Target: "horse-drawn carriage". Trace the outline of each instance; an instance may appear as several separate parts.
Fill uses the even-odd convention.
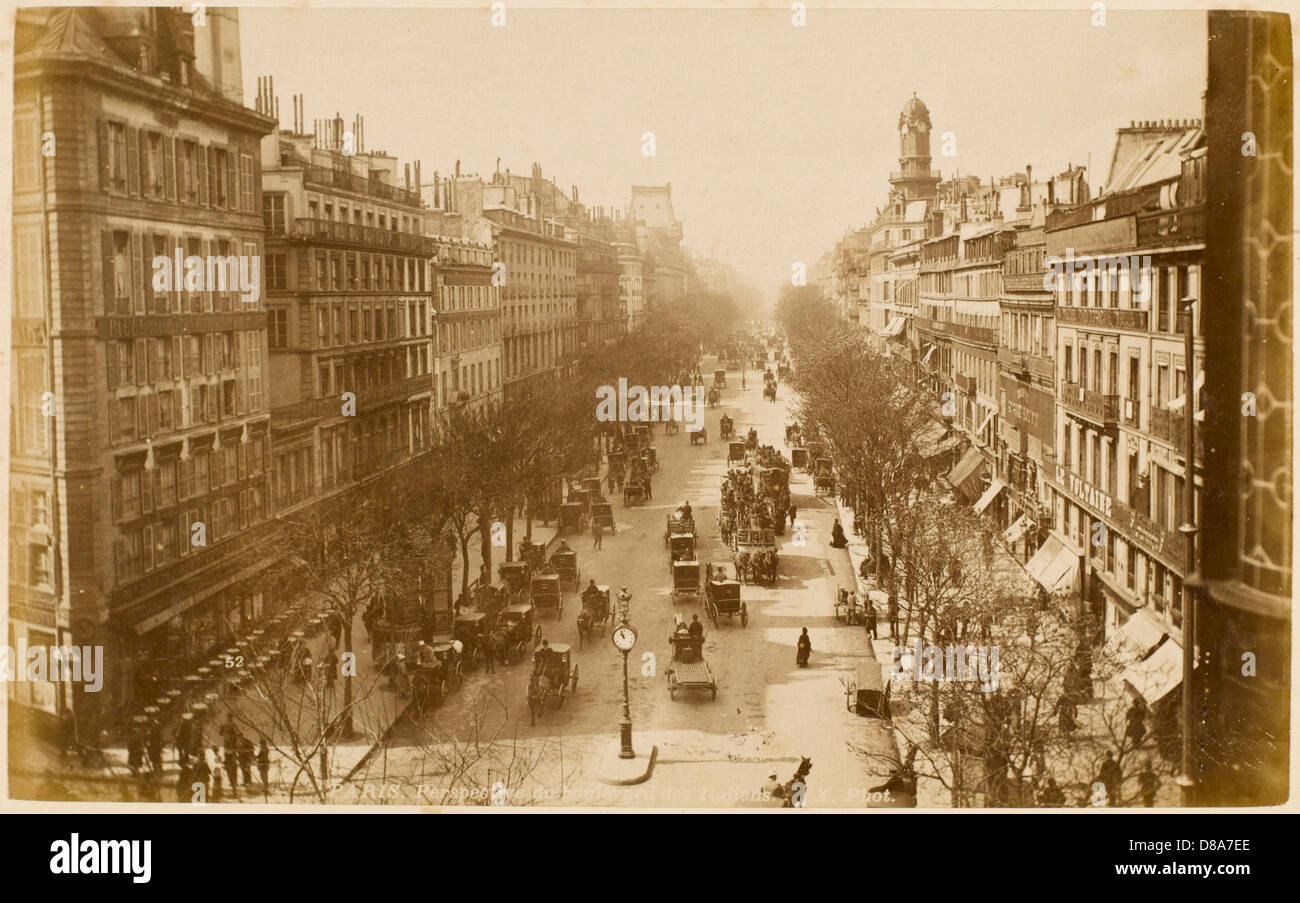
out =
[[[698,599],[700,595],[700,564],[693,556],[689,558],[675,559],[670,564],[672,572],[673,586],[671,592],[674,605],[680,596],[690,596]]]
[[[729,416],[724,414],[721,418],[720,423],[720,437],[724,440],[731,440],[735,434],[734,420]]]
[[[658,471],[659,467],[657,456],[657,449],[653,446],[648,446],[643,448],[640,456],[648,473],[654,473]]]
[[[626,472],[627,458],[627,452],[619,448],[619,450],[612,450],[607,453],[607,459],[609,474],[616,479],[621,477]]]
[[[535,649],[533,670],[530,676],[527,693],[530,712],[530,726],[534,725],[536,720],[543,713],[547,699],[557,699],[561,708],[568,693],[575,691],[578,677],[578,667],[571,664],[571,648],[568,644],[557,643]]]
[[[546,543],[534,543],[524,538],[519,544],[519,557],[526,565],[529,574],[537,572],[543,569],[545,558]]]
[[[644,504],[649,497],[648,486],[648,480],[640,480],[638,481],[629,481],[625,486],[623,492],[625,508],[636,504]]]
[[[412,698],[417,711],[422,712],[430,705],[439,706],[445,699],[448,688],[459,687],[462,677],[461,657],[450,640],[434,644],[420,643],[417,648],[413,665],[410,670]]]
[[[696,536],[692,533],[673,533],[667,538],[670,554],[670,564],[682,561],[691,561],[695,559],[696,549]]]
[[[689,439],[692,446],[698,443],[702,443],[707,444],[707,430],[704,426],[697,429],[688,428]]]
[[[616,532],[616,526],[612,508],[612,504],[602,498],[601,500],[592,504],[591,509],[591,517],[593,522],[610,531],[612,534]]]
[[[507,600],[507,604],[519,598],[528,586],[528,580],[531,574],[531,569],[526,561],[520,560],[504,561],[497,567],[501,583],[492,585],[504,587]]]
[[[528,650],[541,639],[541,625],[535,623],[533,605],[526,603],[516,603],[501,610],[492,633],[494,645],[503,663],[522,660]]]
[[[664,535],[665,546],[669,544],[670,537],[676,534],[689,534],[693,536],[696,534],[695,523],[692,512],[683,507],[679,506],[672,511],[666,518],[666,529]]]
[[[558,575],[561,583],[567,582],[572,584],[576,592],[581,575],[580,574],[577,558],[577,553],[563,544],[550,558],[550,571]]]
[[[708,407],[715,407],[720,403],[721,397],[720,390],[716,387],[711,387],[706,394],[706,403]]]
[[[727,388],[727,377],[726,370],[722,368],[718,368],[714,370],[714,387],[718,389]]]
[[[763,391],[763,398],[770,403],[774,403],[777,396],[777,389],[775,381],[765,384]]]
[[[743,464],[745,460],[746,447],[744,441],[730,441],[728,448],[728,464]]]
[[[453,637],[462,643],[462,657],[470,668],[476,668],[483,663],[486,655],[484,638],[495,624],[495,617],[489,615],[484,611],[464,611],[457,615],[453,623]]]
[[[582,598],[582,610],[578,616],[577,623],[581,648],[585,639],[595,633],[602,634],[610,616],[610,590],[608,586],[591,584],[584,592]]]
[[[792,465],[796,468],[806,471],[810,470],[809,453],[807,447],[797,446],[791,451],[791,459]]]
[[[531,576],[529,599],[539,618],[543,612],[553,612],[557,621],[562,615],[562,597],[561,578],[558,573],[539,573]]]
[[[747,606],[741,599],[741,582],[727,579],[721,568],[716,568],[710,563],[706,569],[706,577],[704,587],[706,613],[717,627],[719,616],[726,615],[728,619],[739,614],[743,626],[747,626],[748,618]]]
[[[570,501],[561,505],[560,510],[559,533],[562,535],[568,533],[576,533],[581,534],[587,530],[589,522],[589,511],[587,505],[580,502]]]
[[[758,446],[758,437],[757,430],[751,427],[748,432],[744,443],[745,451],[757,452]]]
[[[823,457],[814,460],[813,469],[814,490],[816,495],[834,496],[836,483],[831,459]]]
[[[682,631],[678,631],[669,636],[669,641],[673,650],[670,664],[667,672],[670,695],[674,699],[676,690],[689,689],[709,690],[713,699],[716,699],[717,685],[702,651],[703,637]]]

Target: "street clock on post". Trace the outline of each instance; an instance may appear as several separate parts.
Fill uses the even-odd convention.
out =
[[[627,653],[632,649],[636,642],[638,636],[634,628],[629,624],[625,622],[613,630],[611,637],[614,645],[622,652]]]

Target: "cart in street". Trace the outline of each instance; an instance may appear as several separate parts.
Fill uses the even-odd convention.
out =
[[[720,615],[725,615],[729,618],[739,615],[743,627],[747,626],[748,618],[747,606],[741,599],[741,582],[719,576],[713,565],[709,564],[706,569],[705,590],[705,601],[706,613],[717,627]]]
[[[586,531],[588,524],[588,514],[586,506],[577,502],[568,502],[561,505],[560,512],[559,534],[580,534]]]
[[[707,444],[707,430],[704,426],[697,429],[688,427],[688,433],[691,445],[693,446],[699,443]]]
[[[581,649],[585,640],[594,633],[602,635],[608,622],[610,611],[610,588],[606,585],[597,585],[593,588],[589,587],[582,595],[582,610],[577,619],[577,624]]]
[[[567,694],[577,689],[578,667],[571,664],[571,646],[563,643],[554,643],[546,647],[539,647],[535,650],[533,670],[528,685],[527,694],[530,713],[530,726],[534,725],[538,717],[544,713],[546,701],[551,698],[559,701],[557,707],[562,707]]]
[[[556,573],[533,574],[530,583],[530,602],[534,607],[539,618],[546,612],[552,612],[557,620],[562,616],[562,600],[561,577]]]
[[[671,564],[673,584],[672,591],[672,600],[675,605],[681,596],[690,596],[698,599],[700,595],[700,563],[692,558],[682,560],[673,560]]]
[[[745,461],[746,447],[744,441],[730,441],[728,448],[728,464],[740,464]]]
[[[720,389],[727,387],[727,378],[726,369],[719,368],[714,370],[714,387]]]
[[[497,623],[493,633],[494,644],[500,655],[503,663],[522,660],[527,650],[541,640],[541,625],[535,623],[533,605],[526,603],[518,603],[506,607],[499,613]]]
[[[611,503],[603,500],[593,503],[591,516],[595,523],[608,530],[613,534],[617,531]]]
[[[713,699],[716,699],[717,687],[716,682],[702,651],[702,636],[693,636],[683,631],[679,631],[668,637],[672,648],[672,656],[668,671],[670,698],[674,698],[677,690],[709,690]]]

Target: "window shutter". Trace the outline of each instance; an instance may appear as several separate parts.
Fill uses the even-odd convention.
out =
[[[232,145],[227,152],[228,177],[227,182],[227,207],[231,210],[240,210],[239,151],[238,146]]]
[[[178,460],[177,467],[177,482],[178,500],[183,500],[189,497],[190,476],[192,465],[192,460]],[[184,532],[184,526],[181,531]]]
[[[111,498],[112,520],[119,523],[121,519],[121,477],[115,474],[111,477],[111,489],[110,494]]]
[[[153,485],[152,472],[145,470],[139,471],[139,478],[141,501],[141,512],[148,513],[153,510],[153,493],[152,489]]]
[[[121,431],[120,416],[120,406],[121,402],[115,398],[110,398],[108,403],[109,425],[109,441],[110,445],[116,443],[119,439]]]
[[[98,153],[100,176],[100,190],[108,190],[111,183],[111,174],[109,166],[108,131],[108,124],[103,120],[99,120],[97,125]]]
[[[127,143],[127,188],[129,193],[137,195],[141,194],[140,163],[140,156],[139,149],[140,133],[138,129],[128,127],[126,131]]]
[[[176,178],[175,139],[170,136],[164,136],[162,140],[164,175],[164,188],[167,199],[175,201],[177,197]]]
[[[104,314],[114,313],[116,308],[114,262],[114,237],[112,231],[106,230],[101,233],[101,246],[103,265]]]
[[[177,515],[178,525],[178,551],[180,556],[186,556],[191,550],[189,528],[189,521],[187,513],[182,511]]]
[[[144,266],[142,246],[142,234],[132,231],[130,239],[132,258],[131,287],[131,296],[133,300],[135,312],[140,314],[145,312],[145,287],[140,276],[144,271]]]
[[[156,175],[153,171],[153,162],[150,155],[150,134],[144,130],[139,130],[138,136],[140,167],[140,190],[142,196],[148,198],[153,196],[152,188]]]
[[[209,149],[195,144],[198,163],[198,175],[199,203],[204,206],[209,206],[209,187],[208,183],[209,163]]]

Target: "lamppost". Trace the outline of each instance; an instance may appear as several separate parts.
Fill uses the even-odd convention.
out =
[[[1184,338],[1185,376],[1184,395],[1184,515],[1177,529],[1186,539],[1184,574],[1182,585],[1183,629],[1182,696],[1181,701],[1183,725],[1181,771],[1177,781],[1181,789],[1182,806],[1195,805],[1194,722],[1196,711],[1193,681],[1196,662],[1196,593],[1193,587],[1196,561],[1195,485],[1195,415],[1197,404],[1195,386],[1193,321],[1192,310],[1196,298],[1190,295],[1179,300]]]
[[[636,756],[632,746],[632,723],[630,715],[629,685],[628,678],[628,656],[637,639],[637,633],[628,621],[624,620],[612,632],[612,641],[623,657],[623,710],[620,722],[620,759],[632,759]]]

